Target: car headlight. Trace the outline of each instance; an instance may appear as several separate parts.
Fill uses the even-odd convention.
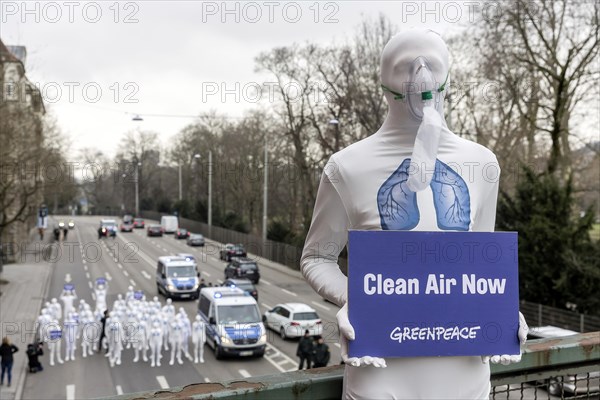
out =
[[[193,291],[194,290],[198,289],[199,285],[199,283],[195,283],[193,287]]]
[[[176,287],[174,285],[170,284],[168,284],[167,287],[168,290],[172,291],[176,290]]]
[[[233,343],[230,337],[226,335],[220,337],[222,345],[223,344],[231,344]]]
[[[260,344],[266,344],[267,340],[267,336],[266,333],[263,333],[260,338],[258,342]]]

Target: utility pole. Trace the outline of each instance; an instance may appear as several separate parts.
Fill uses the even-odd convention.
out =
[[[208,177],[208,219],[209,231],[212,236],[212,175],[213,171],[212,164],[212,152],[213,151],[209,150],[208,171],[209,176]]]
[[[135,169],[135,216],[139,218],[139,167],[142,163],[136,162]]]
[[[183,200],[182,199],[182,168],[181,163],[179,163],[178,170],[179,191],[179,201]]]
[[[262,234],[263,244],[267,241],[267,216],[268,194],[268,145],[265,139],[264,150],[264,171],[263,194],[263,213],[262,230]]]

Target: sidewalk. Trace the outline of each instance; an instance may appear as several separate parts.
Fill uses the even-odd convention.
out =
[[[33,240],[28,247],[28,251],[32,252],[21,259],[25,262],[4,265],[0,278],[8,283],[0,285],[1,294],[0,299],[0,337],[8,336],[12,343],[20,349],[14,356],[11,388],[7,387],[7,380],[5,376],[4,385],[0,386],[0,400],[20,400],[28,371],[26,350],[28,344],[34,342],[34,325],[47,292],[52,270],[52,264],[44,260],[41,253],[33,253],[36,249],[40,249],[49,244]]]

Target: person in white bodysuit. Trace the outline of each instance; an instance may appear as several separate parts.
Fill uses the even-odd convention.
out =
[[[448,129],[443,116],[443,101],[449,79],[448,49],[438,33],[428,30],[411,30],[394,36],[384,48],[381,59],[381,79],[389,109],[384,123],[376,133],[333,154],[324,170],[315,203],[312,223],[306,239],[301,262],[302,273],[309,283],[321,296],[342,307],[338,314],[342,357],[346,363],[343,387],[345,399],[487,399],[490,391],[489,357],[445,357],[379,358],[375,357],[347,358],[347,342],[354,339],[354,331],[347,317],[347,280],[337,264],[339,254],[346,244],[348,230],[494,231],[499,171],[498,162],[492,152],[478,144],[458,137]],[[491,361],[507,363],[519,361],[520,356],[494,356]],[[526,338],[526,324],[520,315],[519,338],[522,344]],[[492,178],[486,179],[484,167]]]
[[[183,335],[182,348],[183,352],[188,360],[193,360],[189,352],[189,339],[192,333],[192,328],[190,320],[184,308],[181,306],[177,317],[180,321],[182,325]]]
[[[148,362],[147,354],[148,344],[148,335],[149,335],[147,322],[147,318],[141,313],[137,315],[137,320],[134,326],[132,338],[132,342],[134,349],[135,357],[134,355],[133,363],[138,362],[139,358],[139,352],[142,351],[143,362]]]
[[[40,315],[37,319],[36,324],[37,322],[37,329],[38,327],[37,334],[41,341],[44,341],[45,339],[47,327],[48,324],[53,321],[53,318],[48,308],[44,307],[41,311]]]
[[[108,345],[109,350],[108,355],[110,366],[119,365],[121,364],[121,356],[123,348],[124,333],[122,323],[117,315],[113,316],[111,312],[110,321],[107,321],[106,330],[107,330],[106,334]]]
[[[107,294],[107,286],[108,285],[100,283],[102,284],[97,284],[94,290],[96,297],[96,303],[95,307],[96,311],[100,311],[102,314],[107,308],[107,304],[106,300]]]
[[[169,339],[171,346],[171,357],[169,365],[173,365],[176,357],[179,364],[183,364],[181,356],[184,337],[184,327],[182,323],[179,318],[174,318],[170,324]]]
[[[71,311],[71,312],[65,314],[65,318],[63,322],[63,335],[65,342],[65,361],[75,360],[75,356],[77,336],[78,326],[78,322],[75,316],[75,312]]]
[[[65,317],[71,312],[75,310],[74,307],[74,301],[76,300],[77,296],[74,289],[73,290],[69,290],[63,289],[62,294],[61,292],[60,300],[63,301],[64,306],[63,310]]]
[[[192,342],[194,345],[193,353],[194,355],[194,363],[204,363],[203,353],[204,351],[204,345],[206,341],[206,337],[205,326],[203,322],[201,316],[197,315],[194,322],[192,326]]]
[[[152,326],[149,337],[149,345],[151,352],[150,356],[151,362],[151,367],[161,366],[160,360],[162,357],[161,353],[162,345],[162,329],[161,322],[155,321]]]
[[[44,337],[46,343],[47,342],[50,353],[50,360],[49,362],[50,366],[54,366],[54,361],[55,356],[59,364],[63,364],[63,360],[61,354],[62,329],[57,319],[53,319],[50,323],[46,325]]]
[[[62,307],[56,298],[52,298],[50,306],[50,311],[53,318],[53,319],[60,320],[62,317]]]
[[[93,348],[96,348],[97,344],[97,340],[100,334],[99,329],[99,324],[97,323],[89,305],[85,304],[84,310],[80,313],[81,341],[82,356],[84,359],[88,355],[93,355]]]

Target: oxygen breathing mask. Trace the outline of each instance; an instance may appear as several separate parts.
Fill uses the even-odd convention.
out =
[[[441,101],[441,94],[445,89],[448,77],[448,73],[442,84],[438,86],[432,71],[432,67],[425,57],[419,56],[411,63],[409,75],[409,81],[402,83],[400,91],[397,91],[382,84],[381,86],[383,90],[394,95],[394,100],[400,100],[407,101],[411,114],[418,119],[423,118],[423,108],[427,106],[434,106],[437,102]]]

